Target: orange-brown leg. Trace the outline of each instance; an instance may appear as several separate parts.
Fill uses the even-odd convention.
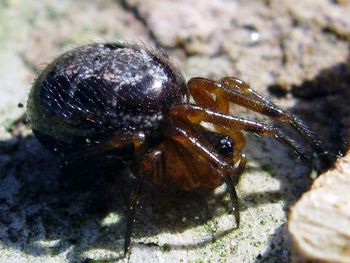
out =
[[[112,154],[117,157],[120,156],[132,155],[136,154],[136,159],[138,159],[144,152],[146,148],[145,141],[145,135],[142,133],[128,132],[116,134],[101,142],[97,143],[92,140],[90,143],[87,142],[78,149],[76,149],[73,151],[65,153],[61,158],[60,168],[63,176],[70,176],[73,172],[75,173],[85,167],[87,163],[91,160],[94,162],[101,157],[103,158],[104,155]],[[113,162],[118,162],[118,159],[114,159]]]
[[[235,218],[237,226],[238,228],[240,223],[238,197],[234,185],[235,181],[238,181],[238,178],[241,173],[240,168],[236,168],[232,166],[230,162],[225,161],[216,151],[212,146],[193,125],[189,125],[179,119],[177,119],[176,116],[171,116],[176,118],[170,119],[170,124],[165,127],[163,131],[166,136],[169,137],[176,142],[184,146],[185,148],[190,149],[195,153],[202,157],[204,157],[206,161],[216,167],[221,175],[227,186],[227,191],[229,192],[231,200],[232,208]]]
[[[128,208],[127,217],[126,229],[124,243],[124,254],[126,255],[129,249],[133,224],[135,216],[135,211],[139,203],[140,195],[144,184],[148,177],[155,173],[155,174],[159,174],[164,173],[164,167],[162,157],[162,153],[159,149],[154,149],[146,153],[146,154],[141,161],[137,166],[134,172],[135,174],[135,181],[133,189],[131,195]]]
[[[139,153],[141,148],[145,146],[145,133],[128,132],[120,133],[113,136],[101,142],[97,143],[91,142],[91,145],[84,146],[79,152],[79,150],[68,154],[65,158],[72,161],[83,158],[97,155],[109,152],[109,151],[118,149],[122,149],[126,147],[132,147],[135,153]]]
[[[202,78],[193,78],[188,81],[188,89],[190,94],[195,101],[197,105],[212,109],[213,110],[218,110],[223,113],[229,113],[229,101],[223,97],[220,88],[220,84],[214,81],[208,79]]]
[[[194,78],[189,81],[188,86],[189,91],[196,103],[200,106],[224,113],[229,114],[229,102],[221,92],[219,88],[220,84],[206,79],[198,78]],[[241,131],[237,130],[228,129],[224,127],[218,127],[214,125],[216,131],[232,138],[235,143],[234,149],[234,153],[232,162],[235,164],[239,164],[240,170],[243,171],[246,163],[246,159],[242,153],[242,151],[245,145],[245,140],[244,136]]]
[[[146,148],[145,141],[145,135],[142,133],[133,133],[127,132],[114,135],[109,139],[97,144],[92,144],[86,148],[86,147],[80,151],[74,152],[65,157],[73,163],[82,158],[86,158],[95,156],[106,153],[113,150],[122,149],[126,147],[132,147],[135,157],[135,167],[134,171],[135,176],[135,180],[129,203],[128,207],[126,229],[125,233],[124,252],[126,254],[130,246],[130,242],[132,230],[132,227],[135,215],[135,210],[139,202],[139,199],[144,183],[148,176],[158,176],[164,172],[164,168],[163,164],[161,151],[156,149],[145,152]],[[141,155],[145,153],[146,154],[142,159]]]
[[[324,151],[320,145],[320,141],[317,140],[300,120],[293,115],[288,113],[257,93],[247,84],[241,80],[233,77],[225,77],[218,83],[208,79],[202,78],[193,78],[189,80],[188,87],[191,94],[198,105],[212,109],[219,109],[223,113],[229,113],[229,102],[232,102],[272,118],[272,119],[277,120],[290,125],[312,146],[317,153],[323,155]]]
[[[242,130],[256,134],[262,136],[270,136],[275,138],[285,145],[290,148],[305,162],[311,166],[311,158],[301,151],[301,147],[279,130],[271,126],[261,123],[247,120],[216,112],[212,111],[212,110],[197,106],[188,104],[182,104],[174,106],[170,110],[170,114],[173,118],[194,124],[198,124],[203,121],[208,122],[213,124],[217,127],[224,127],[227,129],[238,130]]]

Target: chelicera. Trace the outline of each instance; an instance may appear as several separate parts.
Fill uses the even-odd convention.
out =
[[[244,131],[258,135],[274,137],[295,152],[305,163],[312,164],[312,157],[304,153],[300,144],[286,136],[282,130],[266,124],[237,117],[230,115],[230,104],[237,104],[293,127],[317,153],[323,153],[320,144],[297,118],[274,104],[251,89],[245,82],[233,77],[225,77],[218,82],[198,77],[190,79],[187,83],[179,72],[166,57],[153,50],[137,45],[114,43],[96,43],[83,46],[63,54],[46,67],[34,83],[28,101],[28,116],[33,132],[44,146],[60,154],[61,158],[71,159],[104,154],[113,150],[130,165],[135,181],[128,208],[127,223],[125,237],[125,253],[128,251],[135,212],[143,185],[147,181],[162,187],[173,185],[184,191],[200,190],[210,191],[225,183],[232,202],[232,210],[238,227],[240,222],[238,201],[235,185],[245,167],[246,159],[242,151],[245,145]]]

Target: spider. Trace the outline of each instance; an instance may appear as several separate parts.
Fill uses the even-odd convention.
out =
[[[230,104],[237,104],[293,127],[318,154],[323,152],[319,142],[297,118],[274,104],[257,93],[241,80],[234,77],[226,77],[217,82],[206,78],[194,77],[187,82],[166,56],[154,50],[135,44],[113,43],[93,43],[76,48],[61,55],[45,68],[35,81],[28,98],[27,109],[28,118],[34,134],[45,147],[59,154],[62,159],[77,159],[92,156],[98,156],[111,151],[122,158],[129,165],[134,176],[134,184],[128,207],[126,225],[124,249],[125,255],[129,249],[133,223],[142,187],[147,180],[161,187],[173,185],[184,191],[202,190],[210,191],[225,183],[231,200],[232,211],[238,228],[240,223],[238,198],[235,187],[246,165],[246,159],[242,151],[245,145],[244,132],[273,137],[288,147],[298,155],[300,159],[310,165],[313,161],[311,157],[303,152],[301,145],[286,135],[282,130],[266,124],[237,117],[230,115]]]

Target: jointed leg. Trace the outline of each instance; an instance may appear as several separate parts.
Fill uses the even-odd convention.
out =
[[[183,104],[172,107],[170,113],[172,117],[185,122],[189,122],[194,124],[198,124],[202,121],[211,123],[218,127],[224,127],[228,129],[238,130],[242,130],[254,133],[261,136],[269,136],[274,137],[297,153],[300,158],[305,162],[310,165],[312,160],[300,150],[298,145],[276,128],[267,125],[262,123],[251,121],[212,111],[208,109],[201,107],[193,105],[187,104]]]
[[[231,166],[221,158],[214,148],[209,143],[200,132],[200,131],[195,128],[190,126],[184,122],[179,121],[179,119],[175,119],[171,120],[171,124],[167,125],[163,128],[163,133],[168,137],[180,144],[184,146],[185,148],[190,149],[192,148],[199,155],[205,157],[209,161],[214,163],[216,167],[223,170],[226,170]]]
[[[122,150],[128,147],[133,147],[134,152],[140,152],[141,147],[144,145],[145,139],[145,134],[137,132],[127,132],[121,133],[115,135],[104,141],[97,143],[92,142],[90,146],[85,146],[79,151],[75,151],[71,153],[67,154],[66,159],[70,160],[81,159],[81,158],[95,156],[100,154],[107,153],[113,150]]]
[[[203,78],[193,78],[187,83],[191,94],[197,103],[198,105],[214,109],[219,109],[223,113],[229,113],[229,102],[232,102],[282,122],[290,124],[301,136],[307,140],[317,153],[322,153],[325,151],[320,147],[320,143],[304,125],[301,121],[294,116],[288,113],[257,93],[244,82],[238,79],[231,77],[222,79],[220,83],[219,83]],[[215,101],[212,96],[215,95]]]
[[[144,183],[153,172],[159,174],[165,171],[158,171],[158,169],[162,169],[162,152],[156,149],[147,153],[145,157],[138,166],[135,172],[136,179],[131,195],[128,208],[127,217],[127,221],[126,228],[124,246],[124,254],[126,255],[129,249],[133,224],[135,216],[135,211],[139,203],[140,196]]]
[[[146,174],[142,173],[141,173],[136,176],[136,181],[133,188],[130,199],[127,214],[127,219],[125,235],[124,240],[124,255],[125,253],[125,256],[129,249],[133,224],[135,216],[135,211],[139,203],[139,198],[146,178]]]
[[[114,156],[119,156],[129,152],[133,152],[138,153],[136,157],[138,160],[144,151],[145,147],[144,143],[145,139],[145,135],[142,133],[137,133],[127,132],[117,134],[99,143],[95,143],[92,139],[91,145],[84,144],[80,149],[65,153],[62,157],[60,166],[62,174],[67,177],[73,172],[77,172],[83,168],[85,169],[86,163],[95,163],[101,157],[106,157],[103,155],[107,155],[113,153]],[[113,165],[118,162],[118,158],[113,159]],[[104,164],[107,160],[103,160]]]
[[[193,126],[189,125],[174,118],[172,121],[172,125],[167,125],[167,130],[164,130],[164,134],[183,146],[188,149],[191,149],[199,155],[205,158],[207,162],[211,164],[219,170],[223,179],[226,183],[227,187],[227,191],[229,192],[231,200],[233,214],[234,214],[237,226],[238,227],[240,222],[239,215],[239,207],[237,194],[234,185],[242,171],[245,164],[245,160],[244,158],[237,168],[233,167],[232,162],[228,162],[222,159],[221,157],[205,138],[197,130],[193,129]]]
[[[220,89],[220,84],[214,81],[207,79],[197,77],[199,78],[193,78],[188,81],[188,88],[191,95],[197,104],[197,105],[212,109],[213,110],[218,110],[223,113],[229,113],[229,101],[224,97],[222,92]]]
[[[228,193],[229,191],[232,207],[232,211],[235,217],[236,224],[236,228],[239,228],[240,224],[240,218],[239,209],[238,196],[235,187],[235,183],[233,179],[234,178],[239,177],[241,173],[241,171],[235,170],[233,170],[231,174],[229,173],[225,174],[224,177],[227,188]]]
[[[311,161],[310,158],[304,154],[294,142],[277,129],[262,123],[250,121],[216,112],[206,108],[188,104],[176,105],[170,109],[170,114],[171,118],[175,124],[164,132],[171,135],[171,138],[188,148],[195,148],[201,156],[205,156],[209,162],[215,164],[217,168],[221,170],[231,197],[232,207],[238,227],[240,222],[239,215],[238,199],[234,184],[243,170],[246,162],[244,157],[239,154],[240,158],[238,167],[233,167],[226,161],[222,160],[212,147],[197,133],[192,129],[190,124],[199,125],[201,121],[213,124],[218,131],[233,138],[239,138],[243,135],[238,131],[242,130],[264,136],[272,136],[296,152],[301,159],[309,165]],[[240,153],[244,145],[244,140],[241,139],[241,145],[236,151]]]

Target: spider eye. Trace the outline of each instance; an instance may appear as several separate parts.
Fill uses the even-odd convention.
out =
[[[206,132],[204,134],[206,138],[209,142],[217,151],[217,152],[225,158],[231,158],[233,155],[235,142],[228,136],[225,136],[221,134],[212,132]]]
[[[231,156],[233,155],[234,143],[234,142],[230,137],[226,136],[221,138],[220,143],[219,149],[218,149],[220,154],[224,156]]]

